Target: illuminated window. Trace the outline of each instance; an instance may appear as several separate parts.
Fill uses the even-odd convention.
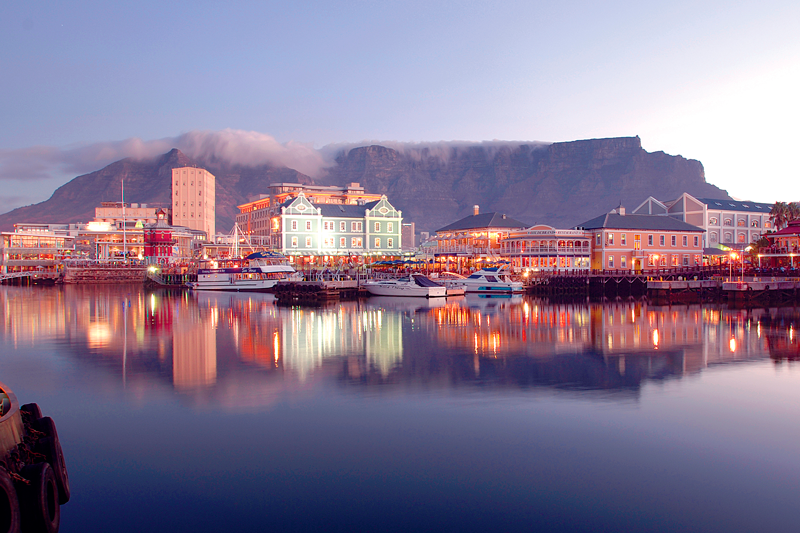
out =
[[[387,241],[387,248],[393,248],[393,238],[388,238]]]
[[[612,233],[608,233],[607,236],[607,242],[606,244],[610,246],[613,246],[614,242],[614,234]]]
[[[626,256],[621,256],[620,261],[620,265],[622,269],[623,269],[627,268],[627,260]]]
[[[340,232],[345,232],[346,230],[346,222],[344,221],[340,221]]]
[[[305,242],[305,247],[310,248],[312,245],[312,238],[310,237],[306,237]]]
[[[292,247],[297,248],[298,246],[298,237],[294,236],[291,239],[291,245]]]
[[[622,246],[626,246],[626,234],[621,234],[620,239],[620,243]],[[624,265],[623,266],[624,268]]]
[[[608,256],[608,268],[614,268],[614,257],[612,256]]]
[[[374,231],[376,232],[380,232],[380,222],[375,222],[374,225]]]
[[[340,248],[345,248],[346,246],[346,238],[344,237],[340,237],[340,241],[339,244]]]
[[[377,236],[374,240],[374,247],[376,248],[380,248],[381,246],[380,242],[380,238],[378,237]]]
[[[354,248],[362,248],[363,246],[361,237],[355,237],[351,239],[351,247]]]
[[[387,225],[387,232],[392,233],[393,231],[393,224],[392,222],[388,222]]]

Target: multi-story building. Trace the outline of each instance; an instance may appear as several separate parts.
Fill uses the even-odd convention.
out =
[[[592,235],[583,230],[573,230],[556,229],[550,226],[538,225],[525,230],[509,232],[508,236],[501,241],[501,254],[509,259],[514,270],[529,269],[546,271],[563,270],[588,270],[590,267]]]
[[[704,229],[704,246],[716,248],[722,245],[727,247],[742,248],[762,237],[766,232],[773,229],[769,214],[773,205],[755,202],[702,198],[698,199],[685,192],[675,200],[662,202],[650,196],[640,206],[633,210],[632,214],[669,216]]]
[[[524,230],[529,226],[504,214],[494,212],[481,214],[476,204],[472,215],[463,218],[436,231],[435,240],[436,244],[431,249],[439,262],[462,264],[468,265],[480,259],[492,261],[501,259],[502,249],[501,241],[509,236],[511,232]]]
[[[155,224],[158,219],[158,210],[165,211],[168,223],[169,219],[170,210],[159,206],[145,204],[114,202],[101,202],[101,206],[95,208],[95,222],[107,222],[114,225],[118,228],[122,228],[124,223],[126,228],[141,228],[149,224]]]
[[[267,194],[261,194],[253,198],[247,203],[238,206],[240,212],[236,218],[236,222],[243,233],[249,235],[272,236],[276,217],[280,215],[280,209],[288,199],[295,198],[302,192],[311,203],[318,205],[328,204],[343,205],[361,205],[371,202],[379,201],[383,197],[379,194],[366,193],[360,183],[349,183],[346,187],[309,185],[294,183],[277,183],[269,185]]]
[[[703,246],[703,229],[669,216],[633,214],[626,215],[624,207],[621,206],[611,212],[580,224],[578,228],[586,231],[591,237],[593,241],[591,268],[597,270],[623,270],[644,271],[653,269],[698,266],[702,264]]]
[[[205,232],[208,239],[212,239],[216,232],[215,219],[215,176],[205,169],[192,167],[181,167],[172,170],[172,225],[184,227]]]
[[[0,273],[24,272],[30,270],[54,270],[60,261],[75,256],[75,235],[77,231],[77,225],[71,224],[16,224],[14,232],[0,232]]]
[[[399,256],[401,248],[402,213],[394,208],[383,195],[378,201],[362,204],[315,204],[301,191],[297,196],[286,201],[280,208],[280,214],[272,219],[273,248],[287,255],[308,257],[364,255],[369,256],[383,255],[388,256]]]

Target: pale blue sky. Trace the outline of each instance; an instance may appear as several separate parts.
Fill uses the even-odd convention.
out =
[[[640,135],[645,148],[702,160],[708,180],[737,197],[766,202],[800,200],[800,174],[795,163],[800,117],[800,2],[580,2],[362,1],[340,2],[51,2],[0,2],[0,178],[8,184],[0,189],[0,212],[47,198],[56,186],[82,172],[98,169],[120,153],[79,149],[132,139],[159,140],[194,131],[239,130],[261,132],[281,143],[296,141],[318,147],[337,142],[468,140],[568,141],[587,138]]]

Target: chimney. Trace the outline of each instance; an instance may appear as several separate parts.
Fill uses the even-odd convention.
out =
[[[479,205],[474,205],[473,208],[473,215],[478,215],[479,213]]]

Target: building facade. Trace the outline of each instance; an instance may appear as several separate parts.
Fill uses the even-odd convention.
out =
[[[596,270],[628,270],[636,272],[665,268],[676,268],[702,265],[703,245],[703,229],[669,216],[632,214],[626,215],[624,207],[620,207],[608,213],[585,222],[577,228],[586,231],[592,240],[591,269]]]
[[[703,198],[696,198],[685,192],[675,200],[663,202],[651,197],[644,201],[640,206],[633,210],[632,214],[669,216],[704,229],[704,246],[714,248],[722,246],[738,248],[742,248],[756,241],[773,228],[770,219],[772,205],[764,203]]]
[[[522,231],[512,231],[501,242],[501,255],[509,260],[514,270],[552,271],[561,270],[575,271],[580,270],[589,270],[591,261],[591,248],[592,236],[584,230],[570,230],[558,229],[544,225],[538,225]]]
[[[141,228],[149,224],[155,224],[158,219],[158,214],[159,210],[163,211],[167,217],[167,222],[169,222],[170,210],[159,206],[149,206],[145,204],[114,202],[101,202],[101,206],[95,208],[95,222],[107,222],[121,229],[124,223],[126,228]]]
[[[345,204],[315,204],[301,191],[297,196],[286,201],[280,208],[280,215],[273,218],[273,249],[289,256],[321,257],[330,256],[398,256],[401,252],[402,213],[394,208],[383,195],[380,200],[361,205]]]
[[[216,232],[215,219],[215,176],[205,169],[192,167],[181,167],[172,170],[172,225],[184,227],[205,232],[208,239],[212,239]]]
[[[500,243],[508,237],[510,233],[524,230],[529,226],[504,214],[494,212],[481,214],[478,206],[474,206],[474,213],[436,231],[434,246],[430,248],[439,262],[469,263],[479,261],[495,261],[503,259],[503,247]]]
[[[274,232],[275,220],[281,213],[281,208],[286,201],[303,193],[307,200],[316,205],[330,204],[339,205],[362,205],[380,200],[383,195],[367,193],[359,183],[349,183],[346,187],[309,185],[296,183],[276,183],[269,186],[267,194],[262,194],[252,198],[250,202],[238,206],[240,212],[236,218],[236,222],[243,233],[247,235],[272,236]]]

